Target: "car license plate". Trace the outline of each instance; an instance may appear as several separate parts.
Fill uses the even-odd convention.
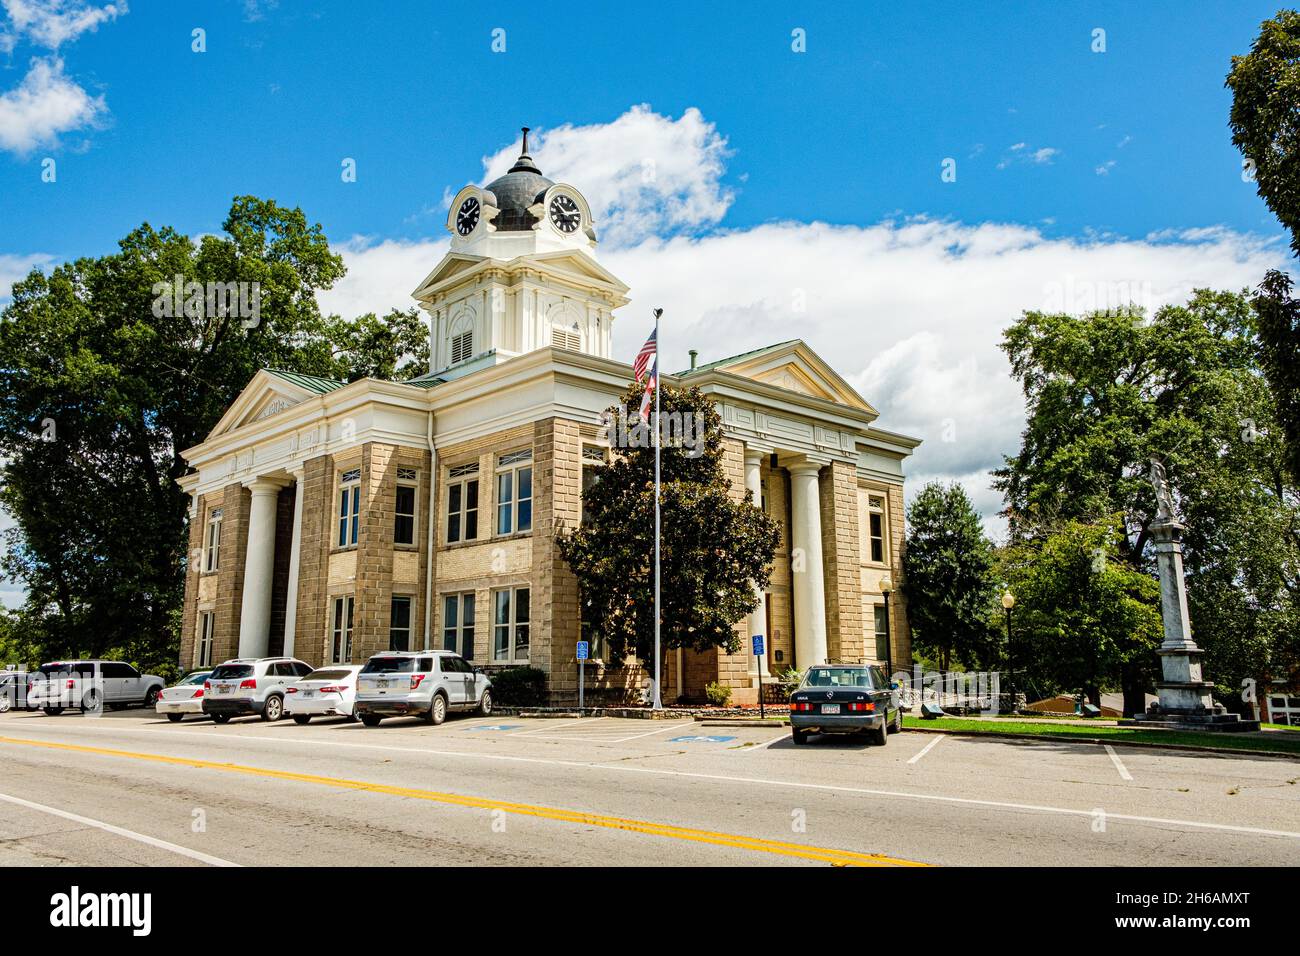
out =
[[[315,692],[314,690],[304,690],[301,695],[305,698],[313,697]]]
[[[840,714],[841,710],[841,705],[837,703],[835,704],[825,704],[821,705],[821,714]]]
[[[233,693],[235,689],[235,684],[217,684],[217,690],[219,694],[226,694]]]
[[[388,688],[389,684],[388,680],[384,679],[376,681],[376,688],[383,690]]]

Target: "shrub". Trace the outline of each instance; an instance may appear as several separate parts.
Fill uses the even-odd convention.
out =
[[[537,706],[546,702],[546,673],[538,668],[527,666],[506,668],[490,675],[493,700],[496,705],[507,706]]]
[[[716,682],[712,682],[705,686],[706,697],[710,704],[722,707],[727,706],[730,702],[732,691],[729,686],[722,685]]]
[[[803,678],[803,673],[793,667],[791,667],[777,675],[783,689],[788,695],[797,689]]]

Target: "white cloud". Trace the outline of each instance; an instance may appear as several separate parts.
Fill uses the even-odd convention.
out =
[[[93,97],[63,73],[63,63],[59,58],[32,59],[29,71],[19,86],[0,95],[0,148],[24,156],[37,147],[55,144],[61,134],[95,124],[108,112],[103,97]]]
[[[11,291],[13,283],[25,277],[34,269],[38,268],[43,270],[54,264],[56,258],[47,254],[36,254],[20,255],[0,253],[0,309],[11,300]]]
[[[664,236],[709,227],[719,223],[732,203],[733,193],[720,183],[729,154],[726,141],[698,110],[690,107],[677,120],[653,112],[647,104],[634,107],[611,123],[582,126],[565,125],[530,135],[530,151],[539,168],[550,180],[575,184],[593,205],[597,234],[606,246],[630,244],[652,235]],[[484,184],[505,173],[519,155],[519,140],[484,159]]]
[[[12,49],[14,38],[25,36],[35,43],[54,50],[88,31],[95,31],[101,23],[109,22],[129,11],[126,2],[110,3],[102,7],[90,5],[82,0],[0,0],[8,16],[12,30],[7,46]]]
[[[1007,152],[997,164],[996,168],[1000,170],[1005,169],[1014,164],[1028,163],[1038,165],[1050,164],[1055,156],[1059,155],[1059,150],[1052,147],[1031,148],[1026,142],[1017,142],[1009,147]]]
[[[1101,176],[1109,175],[1110,170],[1118,164],[1115,160],[1109,160],[1096,167],[1094,171],[1096,175]]]

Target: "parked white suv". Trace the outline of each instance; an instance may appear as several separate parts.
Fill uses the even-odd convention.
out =
[[[419,715],[432,724],[442,724],[449,711],[475,711],[484,716],[491,714],[492,704],[489,679],[452,651],[384,651],[371,657],[358,674],[355,707],[357,715],[366,727],[377,726],[384,717]]]
[[[265,721],[277,721],[283,716],[285,687],[312,672],[313,668],[301,660],[285,657],[271,657],[256,659],[232,659],[215,667],[204,685],[202,711],[218,724],[224,724],[236,715],[257,714]]]
[[[27,690],[27,706],[31,709],[42,708],[47,715],[57,715],[67,708],[76,707],[85,712],[99,712],[106,706],[116,708],[136,704],[153,707],[166,684],[161,676],[141,674],[135,667],[122,662],[101,660],[72,660],[46,663],[30,675]]]

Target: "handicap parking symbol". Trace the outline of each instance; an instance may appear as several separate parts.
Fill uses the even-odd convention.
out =
[[[731,741],[737,739],[732,736],[698,735],[689,735],[671,738],[669,742],[690,742],[713,743],[719,743]]]
[[[504,731],[517,729],[523,726],[521,725],[497,724],[499,725],[492,725],[472,726],[463,728],[464,730],[479,731]]]

